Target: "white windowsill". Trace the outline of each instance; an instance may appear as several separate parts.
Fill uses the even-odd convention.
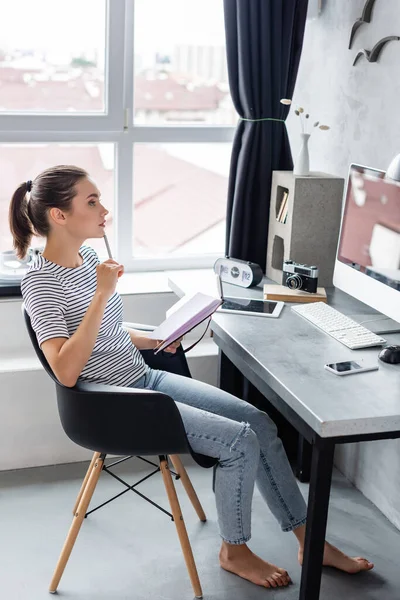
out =
[[[117,290],[122,296],[140,294],[167,293],[171,293],[174,291],[169,284],[169,278],[173,275],[179,275],[180,278],[188,276],[188,280],[193,280],[197,273],[200,275],[212,269],[184,269],[164,271],[125,273],[117,285]],[[21,302],[22,297],[0,297],[0,302],[11,302],[16,301]]]
[[[42,369],[41,363],[35,354],[33,350],[25,349],[21,351],[13,353],[8,352],[7,356],[1,355],[0,366],[0,374],[14,372],[36,371]]]
[[[171,290],[168,284],[168,278],[165,271],[157,271],[153,272],[148,272],[126,273],[123,275],[117,286],[117,290],[120,295],[145,294],[160,293],[171,293]]]

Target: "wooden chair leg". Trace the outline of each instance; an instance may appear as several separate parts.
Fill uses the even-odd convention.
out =
[[[160,457],[160,467],[175,524],[186,564],[187,568],[194,592],[196,598],[202,598],[202,590],[190,543],[184,521],[181,513],[181,509],[167,461],[164,457]]]
[[[175,470],[180,476],[183,486],[197,514],[199,518],[202,522],[206,522],[206,516],[196,493],[189,477],[178,455],[170,455],[171,460]]]
[[[92,457],[91,462],[86,473],[85,477],[83,481],[78,495],[72,512],[75,514],[84,491],[88,481],[94,465],[96,461],[100,457],[100,453],[99,452],[95,452]]]
[[[56,593],[57,589],[59,583],[72,550],[81,526],[91,499],[97,484],[103,466],[104,460],[99,457],[94,463],[86,486],[84,490],[77,509],[58,561],[49,589],[50,593]]]

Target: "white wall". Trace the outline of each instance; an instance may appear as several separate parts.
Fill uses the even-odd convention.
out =
[[[391,42],[383,49],[378,63],[368,63],[363,57],[355,67],[351,65],[359,48],[371,49],[378,40],[389,35],[400,35],[400,4],[398,0],[378,0],[375,4],[371,24],[365,24],[360,28],[351,50],[347,49],[352,23],[361,15],[365,0],[325,0],[321,16],[315,20],[307,22],[303,50],[296,87],[294,102],[309,111],[311,123],[319,120],[331,126],[331,131],[314,130],[310,142],[310,160],[311,170],[322,171],[346,177],[349,163],[355,162],[385,170],[394,155],[400,152],[400,112],[399,108],[400,88],[400,41]],[[340,446],[336,453],[336,463],[342,472],[400,529],[400,439]],[[299,135],[300,125],[298,118],[292,112],[287,122],[294,158],[300,147]]]
[[[311,124],[318,120],[332,127],[329,131],[314,130],[309,143],[311,170],[321,170],[346,178],[349,163],[354,162],[385,169],[394,155],[400,152],[400,112],[399,108],[400,86],[399,70],[400,52],[400,41],[392,41],[382,51],[378,63],[370,63],[362,57],[356,66],[351,65],[359,48],[371,49],[378,40],[389,35],[400,35],[400,6],[398,0],[376,0],[371,23],[361,26],[350,50],[348,44],[352,24],[361,15],[365,0],[352,0],[348,3],[341,0],[324,0],[322,15],[315,20],[307,21],[303,49],[295,91],[294,102],[309,111]],[[288,127],[294,158],[300,147],[300,119],[291,111],[288,121]]]

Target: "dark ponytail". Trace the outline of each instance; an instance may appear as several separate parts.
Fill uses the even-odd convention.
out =
[[[33,235],[38,235],[42,237],[47,237],[50,231],[50,226],[48,218],[48,211],[54,207],[66,212],[71,210],[72,200],[76,194],[75,185],[82,179],[88,176],[85,170],[75,166],[65,165],[59,165],[54,167],[47,169],[35,178],[33,182],[29,181],[21,184],[13,194],[9,210],[9,225],[13,238],[13,245],[18,257],[22,259],[26,256]]]
[[[13,244],[18,257],[22,259],[24,258],[30,245],[31,239],[34,233],[28,215],[28,200],[27,196],[28,190],[27,183],[23,182],[17,189],[12,196],[9,212],[9,224],[13,239]]]

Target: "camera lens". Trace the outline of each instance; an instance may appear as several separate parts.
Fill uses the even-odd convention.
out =
[[[291,289],[301,289],[302,283],[302,279],[299,275],[295,274],[288,277],[286,281],[286,285]]]

